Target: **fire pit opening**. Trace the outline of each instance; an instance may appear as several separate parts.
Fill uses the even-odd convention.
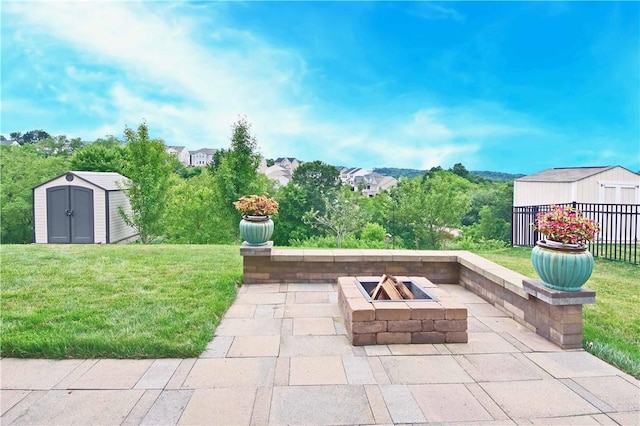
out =
[[[428,293],[426,290],[412,280],[400,280],[390,275],[385,274],[378,282],[370,281],[357,281],[358,287],[368,302],[378,301],[393,302],[409,300],[438,301],[437,297]]]

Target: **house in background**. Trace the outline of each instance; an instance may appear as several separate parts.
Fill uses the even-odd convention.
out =
[[[194,167],[199,166],[205,166],[209,164],[213,161],[213,157],[217,151],[216,149],[204,148],[199,150],[190,152],[190,165]]]
[[[398,182],[396,178],[379,174],[379,173],[374,172],[365,176],[365,188],[361,191],[364,196],[372,197],[379,194],[383,191],[388,191],[393,187],[397,186]]]
[[[292,177],[295,170],[304,162],[292,157],[280,157],[275,160],[273,166],[267,166],[265,158],[263,159],[258,169],[259,172],[265,174],[270,179],[276,182],[280,186],[284,186],[288,184]]]
[[[640,175],[620,166],[607,166],[603,167],[586,167],[552,168],[514,180],[514,197],[513,206],[530,206],[568,203],[572,202],[610,204],[640,204]]]
[[[343,167],[339,169],[340,174],[340,178],[343,184],[350,185],[353,191],[361,190],[362,195],[372,197],[384,190],[389,190],[397,185],[398,181],[394,177],[387,176],[361,168],[349,168]]]
[[[191,165],[191,156],[189,151],[183,146],[166,146],[166,152],[170,154],[175,155],[180,162],[187,167]]]
[[[279,157],[281,158],[277,158],[274,162],[274,165],[276,165],[280,166],[285,169],[290,170],[292,174],[302,163],[302,161],[292,157]]]
[[[88,172],[70,171],[33,188],[34,243],[81,244],[118,243],[132,241],[138,237],[135,229],[127,225],[119,213],[120,206],[128,214],[131,210],[129,199],[122,187],[130,180],[118,173],[104,172]]]

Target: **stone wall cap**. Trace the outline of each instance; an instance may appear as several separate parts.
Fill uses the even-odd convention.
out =
[[[273,249],[273,241],[269,241],[264,245],[260,246],[256,246],[250,245],[244,241],[240,248],[240,252],[241,256],[265,256],[270,257]]]
[[[531,295],[551,305],[572,305],[591,304],[595,303],[595,298],[596,294],[594,290],[584,288],[579,291],[571,292],[560,291],[546,287],[541,280],[525,279],[523,283],[524,290]]]

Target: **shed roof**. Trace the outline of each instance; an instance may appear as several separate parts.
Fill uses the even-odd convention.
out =
[[[553,168],[549,169],[516,179],[516,181],[525,182],[573,182],[578,181],[614,168],[619,166],[602,166],[598,167],[579,167],[557,168]]]
[[[108,191],[114,191],[122,189],[117,183],[124,184],[130,181],[130,179],[116,172],[98,172],[76,171],[69,171],[34,187],[36,188],[61,177],[70,174]]]

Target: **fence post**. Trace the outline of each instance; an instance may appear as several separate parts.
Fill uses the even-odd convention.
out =
[[[534,227],[533,234],[533,241],[531,245],[532,247],[535,246],[539,238],[539,233]],[[537,216],[539,209],[537,205],[533,207],[533,217],[532,222],[534,222]]]

